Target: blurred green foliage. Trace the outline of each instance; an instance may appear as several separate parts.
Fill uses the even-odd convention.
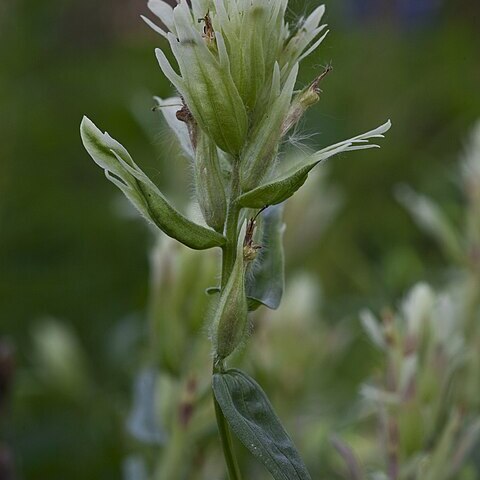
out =
[[[178,154],[158,115],[150,111],[153,95],[167,96],[172,91],[156,65],[152,49],[162,40],[143,26],[138,16],[146,10],[142,2],[106,2],[62,0],[14,0],[0,4],[0,335],[9,335],[17,350],[16,387],[8,421],[2,423],[4,440],[12,444],[21,478],[78,479],[90,478],[119,479],[123,459],[132,448],[132,440],[123,427],[131,402],[131,380],[145,358],[146,317],[149,273],[147,252],[154,238],[118,201],[118,194],[97,171],[81,146],[78,125],[85,111],[123,141],[139,162],[174,199],[187,205],[190,195],[190,167]],[[376,310],[395,303],[413,283],[424,279],[438,287],[446,281],[446,262],[435,242],[421,233],[393,195],[394,186],[404,182],[435,198],[455,223],[460,220],[457,155],[473,122],[480,116],[479,8],[465,0],[463,10],[448,0],[426,24],[399,23],[390,11],[355,17],[350,1],[327,2],[327,20],[333,30],[314,61],[302,68],[301,79],[306,85],[325,63],[333,60],[334,71],[322,86],[324,91],[320,104],[310,112],[304,126],[307,138],[302,141],[301,133],[291,141],[322,146],[360,132],[390,117],[395,125],[379,151],[336,159],[327,167],[328,181],[315,184],[327,193],[333,184],[343,201],[326,229],[322,211],[316,221],[323,231],[292,230],[287,256],[289,274],[306,270],[322,282],[322,303],[310,315],[340,324],[340,333],[317,331],[319,353],[333,334],[339,343],[348,345],[348,356],[327,355],[328,372],[311,372],[303,378],[310,383],[321,382],[320,391],[328,399],[325,409],[344,414],[371,366],[379,359],[358,331],[357,312],[366,305]],[[54,335],[66,338],[75,354],[58,373],[68,384],[70,362],[78,364],[83,377],[71,388],[41,377],[49,347],[41,342]],[[300,409],[293,394],[289,397],[271,381],[269,392],[280,413]],[[292,22],[312,7],[305,1],[292,2]],[[315,445],[325,445],[330,425],[319,423]],[[294,365],[300,353],[290,346],[284,356]],[[329,412],[310,403],[312,415],[327,417]],[[57,324],[38,320],[47,315],[62,319],[61,330]],[[327,206],[337,200],[329,194],[320,196]],[[310,205],[305,202],[297,214],[307,216]],[[317,461],[330,462],[322,452]]]

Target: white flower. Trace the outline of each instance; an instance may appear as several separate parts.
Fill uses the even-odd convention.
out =
[[[161,0],[149,0],[148,7],[163,23],[165,30],[143,16],[147,24],[167,39],[178,65],[179,75],[162,50],[156,49],[157,57],[164,73],[177,89],[200,127],[211,136],[219,148],[235,156],[240,155],[249,131],[259,130],[258,123],[265,121],[266,114],[278,97],[285,94],[283,86],[287,83],[295,83],[299,62],[318,47],[325,37],[325,25],[319,26],[325,10],[323,6],[317,8],[295,31],[291,31],[284,18],[288,0],[192,0],[192,8],[183,0],[174,8]],[[280,134],[275,123],[276,135],[280,141]]]

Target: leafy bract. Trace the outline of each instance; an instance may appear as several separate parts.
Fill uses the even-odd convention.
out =
[[[260,186],[242,195],[238,199],[239,206],[253,208],[261,208],[267,205],[275,205],[281,203],[292,196],[306,181],[311,170],[320,163],[339,153],[378,147],[377,145],[368,144],[368,140],[372,138],[384,138],[383,134],[389,130],[392,122],[388,121],[383,125],[374,130],[368,132],[353,138],[330,146],[317,152],[298,164],[295,165],[283,173]]]
[[[252,262],[247,273],[246,282],[246,289],[250,310],[254,310],[262,305],[274,310],[278,308],[280,304],[284,289],[284,264],[283,235],[285,228],[283,221],[283,205],[277,205],[269,208],[262,214],[261,239],[261,248],[256,259]]]
[[[230,427],[234,433],[243,444],[266,468],[271,474],[275,480],[312,480],[292,441],[280,422],[263,390],[254,380],[240,370],[232,369],[222,373],[216,373],[213,377],[213,388],[216,399]]]
[[[222,246],[225,242],[225,238],[218,233],[195,223],[185,217],[173,208],[154,184],[135,163],[125,148],[106,133],[103,133],[85,116],[81,125],[81,135],[85,147],[92,158],[105,172],[107,178],[118,187],[145,218],[163,231],[169,236],[179,241],[192,249],[201,250]]]

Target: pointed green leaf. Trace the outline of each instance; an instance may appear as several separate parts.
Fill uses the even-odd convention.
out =
[[[81,132],[82,140],[86,149],[92,158],[105,172],[107,178],[119,188],[146,219],[154,224],[168,235],[193,249],[200,250],[222,246],[225,242],[225,238],[218,233],[197,224],[189,220],[173,208],[154,184],[135,163],[125,148],[106,133],[103,133],[85,116],[81,125]]]
[[[388,131],[391,125],[390,120],[388,122],[374,130],[350,139],[328,147],[319,151],[300,163],[291,167],[282,174],[262,185],[242,195],[238,198],[238,202],[242,207],[255,208],[261,208],[266,205],[275,205],[281,203],[290,197],[305,183],[311,170],[320,163],[339,153],[363,149],[379,147],[375,145],[368,144],[368,139],[373,138],[383,138],[383,134]]]
[[[284,289],[284,264],[283,235],[285,228],[283,221],[283,205],[277,205],[267,209],[262,215],[261,242],[261,248],[256,259],[252,263],[247,272],[246,283],[247,296],[249,300],[249,306],[250,310],[254,310],[262,305],[274,310],[278,308],[280,304]]]
[[[229,425],[234,433],[243,444],[266,468],[276,480],[312,480],[292,441],[283,427],[261,387],[251,378],[240,370],[232,369],[222,373],[218,373],[213,376],[213,388],[216,399]]]

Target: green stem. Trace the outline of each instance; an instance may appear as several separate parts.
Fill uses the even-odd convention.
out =
[[[238,163],[234,163],[233,167],[232,176],[229,207],[227,216],[225,234],[227,241],[225,247],[223,248],[222,269],[222,289],[228,280],[236,259],[238,224],[240,212],[240,208],[236,201],[241,192]]]
[[[214,402],[216,419],[221,441],[225,460],[230,480],[241,480],[241,476],[240,471],[233,447],[233,444],[229,427],[219,405],[214,396]]]
[[[237,245],[238,224],[241,207],[235,202],[240,193],[240,184],[238,162],[234,161],[232,176],[229,207],[227,216],[225,234],[227,241],[222,253],[222,272],[221,285],[223,289],[227,282],[233,268],[236,259]],[[232,439],[229,427],[221,409],[214,395],[213,397],[217,424],[230,480],[241,480],[241,475],[237,460],[234,451]],[[214,363],[213,373],[219,373],[222,369]]]

